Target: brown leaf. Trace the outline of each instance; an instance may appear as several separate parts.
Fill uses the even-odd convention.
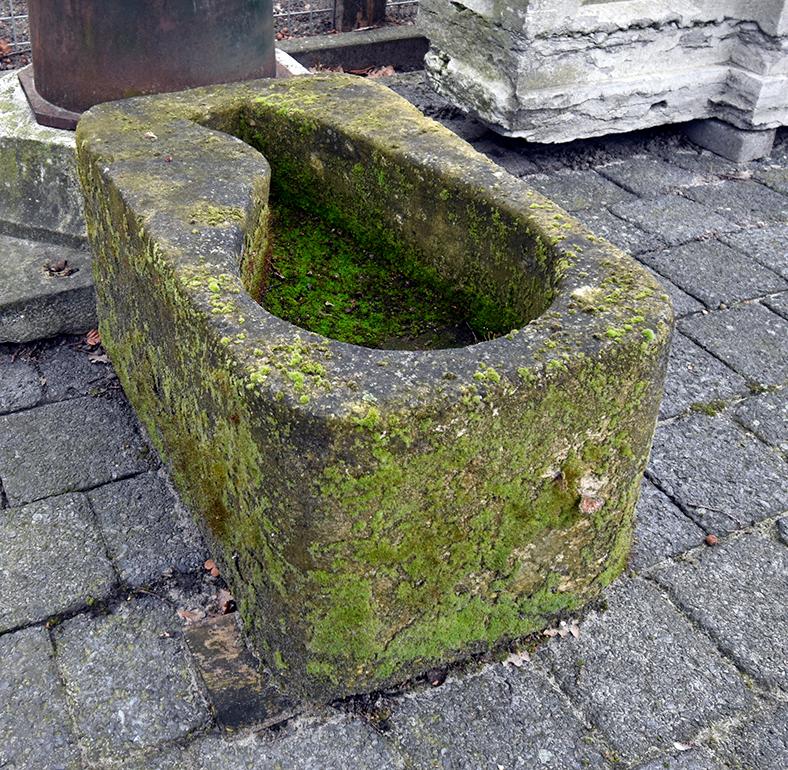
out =
[[[205,618],[207,614],[202,610],[198,609],[194,610],[189,610],[182,608],[180,608],[176,611],[178,616],[188,624],[193,624]]]
[[[12,47],[11,43],[4,39],[0,39],[0,56],[5,56],[9,55],[12,51]]]
[[[505,665],[512,665],[518,668],[522,667],[526,663],[530,662],[530,657],[526,650],[512,653],[503,661]]]
[[[210,570],[210,575],[215,578],[220,576],[220,570],[217,568],[219,567],[215,567]]]
[[[213,559],[209,559],[204,562],[204,569],[209,572],[216,567],[215,561]]]
[[[86,344],[91,347],[95,347],[101,344],[101,337],[99,331],[94,329],[87,333],[85,340]]]
[[[716,546],[719,542],[718,538],[715,534],[711,533],[705,537],[705,543],[709,546]]]
[[[596,513],[604,506],[605,502],[602,498],[583,495],[581,499],[580,508],[581,512],[587,515]]]
[[[384,77],[392,76],[396,74],[395,68],[391,65],[388,65],[377,68],[372,69],[367,76],[373,79]]]
[[[221,614],[229,614],[237,610],[236,603],[230,592],[225,589],[220,589],[217,594],[216,601],[218,609]]]

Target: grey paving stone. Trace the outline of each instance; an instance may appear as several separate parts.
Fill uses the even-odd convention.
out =
[[[717,183],[689,188],[683,193],[691,199],[707,206],[728,220],[743,225],[751,226],[760,223],[782,223],[788,221],[788,198],[752,180],[726,180]]]
[[[712,312],[706,315],[695,315],[681,320],[678,325],[681,331],[750,381],[764,385],[781,385],[788,380],[788,321],[756,302],[722,311]]]
[[[639,157],[599,168],[599,173],[631,192],[643,198],[652,198],[660,196],[679,188],[700,184],[704,181],[704,177],[658,158],[648,157]]]
[[[695,120],[685,124],[684,131],[691,141],[724,157],[735,162],[744,163],[767,157],[772,150],[776,133],[774,129],[756,130],[742,129],[727,122],[711,118],[700,120]]]
[[[90,492],[89,497],[100,523],[111,555],[123,582],[134,587],[157,581],[165,570],[172,569],[179,572],[186,572],[201,568],[207,556],[206,548],[194,524],[161,475],[151,472],[129,479],[106,485]]]
[[[674,742],[687,742],[712,721],[733,715],[748,705],[751,698],[735,668],[721,657],[709,640],[692,626],[662,595],[657,588],[639,579],[622,579],[607,591],[608,610],[601,613],[592,612],[582,624],[579,638],[554,639],[540,654],[551,663],[560,685],[600,729],[624,761],[633,762],[651,749],[672,751]]]
[[[40,401],[43,394],[43,389],[38,372],[31,363],[23,359],[12,360],[12,354],[0,354],[0,414],[27,408],[34,406]]]
[[[480,768],[495,770],[500,767],[525,770],[537,767],[556,770],[579,770],[583,768],[605,768],[609,766],[592,744],[592,734],[573,715],[566,701],[534,665],[512,670],[498,665],[484,669],[480,674],[449,680],[441,687],[408,695],[396,702],[391,719],[393,740],[414,767]]]
[[[672,422],[659,424],[656,431],[648,473],[665,492],[706,531],[721,534],[745,527],[765,518],[778,514],[788,506],[788,478],[784,463],[775,452],[725,417],[696,413]]]
[[[734,770],[784,770],[788,765],[788,704],[780,704],[771,712],[765,715],[761,715],[736,729],[724,742],[722,754],[726,756]]]
[[[71,729],[64,691],[52,659],[52,647],[46,630],[38,627],[0,636],[0,754],[0,767],[10,770],[79,770],[81,765],[78,747]]]
[[[92,600],[104,599],[112,590],[117,580],[85,497],[79,494],[68,494],[0,512],[0,631],[45,620],[51,616],[76,610]]]
[[[734,176],[742,173],[742,166],[719,156],[709,151],[692,147],[675,150],[663,156],[672,164],[699,175],[721,175]]]
[[[703,237],[739,229],[729,218],[718,215],[710,208],[692,200],[674,195],[668,195],[652,199],[616,204],[610,209],[614,214],[658,236],[669,245],[676,245]]]
[[[568,170],[548,175],[542,174],[529,176],[527,183],[567,210],[572,212],[584,209],[590,209],[636,199],[633,195],[593,170]]]
[[[721,400],[726,400],[748,392],[745,379],[679,332],[675,331],[670,352],[663,399],[660,409],[660,418],[664,419],[676,416],[695,406],[708,405]]]
[[[784,318],[788,319],[788,292],[782,292],[782,293],[768,297],[763,300],[763,303],[773,311]]]
[[[300,720],[284,728],[284,732],[273,738],[266,739],[265,733],[235,736],[231,734],[211,735],[198,739],[186,747],[173,747],[132,763],[123,763],[124,770],[241,770],[374,770],[401,770],[405,767],[403,759],[386,740],[360,719],[342,716],[323,723],[316,720]]]
[[[642,229],[614,215],[605,209],[588,209],[575,212],[575,216],[595,234],[604,238],[628,253],[635,254],[664,247],[665,242],[657,236]]]
[[[127,404],[118,400],[85,397],[62,403],[41,406],[25,412],[0,416],[0,474],[10,505],[17,505],[65,492],[88,489],[113,480],[147,470],[149,462],[147,449],[136,428],[134,419]]]
[[[513,147],[502,144],[505,140],[503,138],[489,132],[479,132],[478,129],[481,124],[469,118],[463,118],[468,122],[460,124],[460,130],[453,124],[448,126],[456,133],[472,143],[476,150],[486,155],[494,162],[510,173],[520,178],[536,173],[540,170],[539,166],[525,154],[518,151]],[[476,134],[469,136],[469,132]]]
[[[737,249],[746,255],[784,277],[788,279],[788,225],[774,225],[760,228],[744,229],[737,232],[725,233],[720,235],[720,240]]]
[[[197,686],[177,616],[169,605],[151,598],[122,604],[113,614],[99,617],[80,615],[55,628],[54,636],[57,659],[73,709],[76,726],[86,759],[95,763],[124,758],[128,753],[154,747],[184,736],[208,723],[210,719],[208,708]]]
[[[669,280],[646,265],[643,266],[650,272],[663,288],[665,292],[670,298],[674,311],[675,318],[680,318],[695,312],[703,311],[704,305],[696,299],[685,292]],[[641,259],[642,255],[637,258]]]
[[[659,490],[644,478],[641,489],[641,496],[637,507],[634,540],[629,566],[636,571],[642,570],[667,558],[677,555],[702,544],[705,533],[686,516]]]
[[[768,166],[755,172],[753,176],[758,181],[777,192],[784,194],[788,194],[788,169],[778,166]]]
[[[761,297],[767,294],[788,289],[788,284],[782,277],[730,247],[715,240],[697,241],[669,249],[641,254],[640,259],[659,273],[711,308],[716,308],[722,303],[730,304],[739,301]]]
[[[24,342],[66,333],[75,333],[88,330],[96,325],[95,300],[89,252],[81,250],[15,238],[0,234],[0,274],[4,275],[0,288],[0,342]],[[48,274],[44,267],[45,263],[56,263],[65,260],[78,271],[71,275],[55,276]]]
[[[742,668],[764,684],[788,688],[788,609],[785,604],[788,593],[788,550],[757,534],[750,534],[712,548],[706,548],[697,555],[658,568],[654,575],[657,581],[668,589],[681,608],[716,640],[720,648]]]
[[[766,442],[778,448],[784,452],[788,452],[788,393],[785,389],[774,392],[755,396],[744,401],[735,411],[735,416],[738,421]]]
[[[92,363],[88,356],[89,350],[80,345],[82,341],[68,338],[47,346],[38,356],[38,365],[45,380],[45,400],[49,402],[60,401],[98,393],[117,381],[110,366],[100,363]]]
[[[694,749],[678,752],[658,758],[638,766],[635,770],[724,770],[723,766],[716,761],[705,749]]]

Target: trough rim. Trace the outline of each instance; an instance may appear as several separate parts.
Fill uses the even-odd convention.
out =
[[[518,388],[526,371],[555,382],[577,356],[600,360],[638,354],[649,337],[659,339],[670,333],[673,317],[671,302],[653,276],[629,255],[599,237],[549,199],[493,163],[443,126],[422,115],[416,108],[381,84],[349,75],[327,74],[214,86],[102,104],[84,114],[77,131],[77,151],[126,199],[130,191],[117,185],[113,165],[140,151],[139,136],[119,127],[138,120],[136,131],[155,137],[150,143],[150,158],[160,153],[159,138],[179,136],[170,147],[213,134],[217,147],[249,162],[255,171],[238,174],[238,163],[224,163],[234,194],[246,201],[246,221],[226,228],[219,256],[206,254],[202,233],[189,232],[190,224],[174,215],[153,222],[151,209],[131,207],[146,221],[145,230],[167,260],[174,233],[192,245],[191,264],[232,275],[237,284],[219,293],[238,304],[234,323],[229,326],[206,311],[211,292],[192,285],[185,293],[196,308],[210,319],[209,325],[223,341],[225,331],[241,327],[245,338],[227,341],[228,362],[248,372],[253,350],[269,350],[295,343],[324,355],[332,387],[328,392],[312,389],[307,400],[274,370],[263,388],[282,392],[298,406],[322,418],[341,416],[343,401],[355,412],[362,394],[389,407],[426,403],[433,394],[460,395],[469,383],[484,390],[487,370]],[[460,348],[409,350],[367,348],[309,331],[271,313],[252,298],[242,285],[240,275],[244,237],[260,224],[255,218],[255,187],[270,182],[271,169],[263,154],[222,127],[221,123],[251,104],[281,92],[305,88],[315,95],[339,90],[344,97],[390,106],[395,103],[414,132],[433,133],[443,154],[409,159],[448,175],[458,185],[473,188],[495,206],[518,209],[565,268],[551,304],[539,315],[511,333]],[[589,311],[583,293],[615,291],[623,283],[628,284],[622,299]],[[321,117],[309,104],[299,112],[328,125],[335,114]],[[346,388],[334,372],[352,374],[353,388]],[[635,327],[625,328],[627,316],[642,319]],[[452,374],[436,385],[436,371]],[[364,127],[352,130],[363,137]],[[407,147],[399,153],[408,158]]]

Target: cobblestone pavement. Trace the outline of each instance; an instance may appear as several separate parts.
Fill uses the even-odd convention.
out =
[[[491,134],[430,95],[412,74],[392,83],[427,112],[441,119],[498,163],[561,203],[597,232],[628,250],[657,274],[674,300],[678,320],[661,418],[638,512],[637,540],[628,573],[608,590],[602,607],[583,618],[578,638],[556,636],[520,665],[490,663],[452,672],[441,687],[422,685],[357,704],[306,713],[277,728],[221,731],[183,635],[185,623],[175,610],[212,611],[220,580],[204,572],[205,548],[139,429],[108,365],[81,340],[67,338],[0,351],[0,767],[37,770],[72,768],[384,768],[503,769],[784,770],[788,765],[788,499],[785,462],[788,444],[788,217],[788,133],[782,131],[771,159],[739,167],[693,148],[673,129],[552,148],[529,148]],[[713,532],[718,545],[703,542]]]

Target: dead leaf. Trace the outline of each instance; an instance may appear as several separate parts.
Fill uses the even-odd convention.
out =
[[[51,276],[63,277],[67,277],[72,275],[78,271],[76,268],[70,266],[67,260],[61,259],[62,260],[49,261],[44,264],[44,269],[47,274]]]
[[[221,574],[214,560],[213,559],[209,559],[204,562],[204,569],[209,572],[212,577],[217,577]]]
[[[599,511],[604,506],[605,501],[601,498],[583,495],[581,499],[580,508],[581,512],[587,515],[593,514]]]
[[[101,338],[100,333],[97,329],[93,329],[88,332],[85,339],[86,344],[90,347],[95,347],[101,344]]]
[[[374,79],[392,76],[396,74],[395,68],[391,65],[388,65],[373,69],[368,73],[367,77]]]
[[[144,135],[145,138],[151,140],[157,140],[158,138],[156,134],[150,131],[146,131]]]
[[[716,546],[719,542],[718,538],[715,534],[711,533],[705,537],[705,543],[709,546]]]
[[[237,610],[236,603],[230,592],[225,589],[220,589],[217,594],[216,599],[217,606],[221,614],[229,614]]]
[[[674,748],[677,750],[682,752],[690,750],[694,747],[692,744],[678,742],[674,742]]]
[[[511,653],[504,661],[504,665],[512,665],[519,668],[530,661],[530,655],[525,651]]]
[[[96,364],[103,364],[107,365],[111,363],[110,362],[107,354],[105,353],[92,352],[88,354],[88,359],[91,363]]]
[[[0,56],[6,56],[10,54],[13,49],[11,43],[4,39],[0,39]]]
[[[435,687],[442,685],[445,681],[447,676],[446,670],[442,669],[431,669],[426,673],[427,679],[432,686]]]
[[[199,609],[195,610],[189,610],[180,608],[176,611],[178,616],[188,624],[193,624],[205,618],[206,614],[204,611]]]

